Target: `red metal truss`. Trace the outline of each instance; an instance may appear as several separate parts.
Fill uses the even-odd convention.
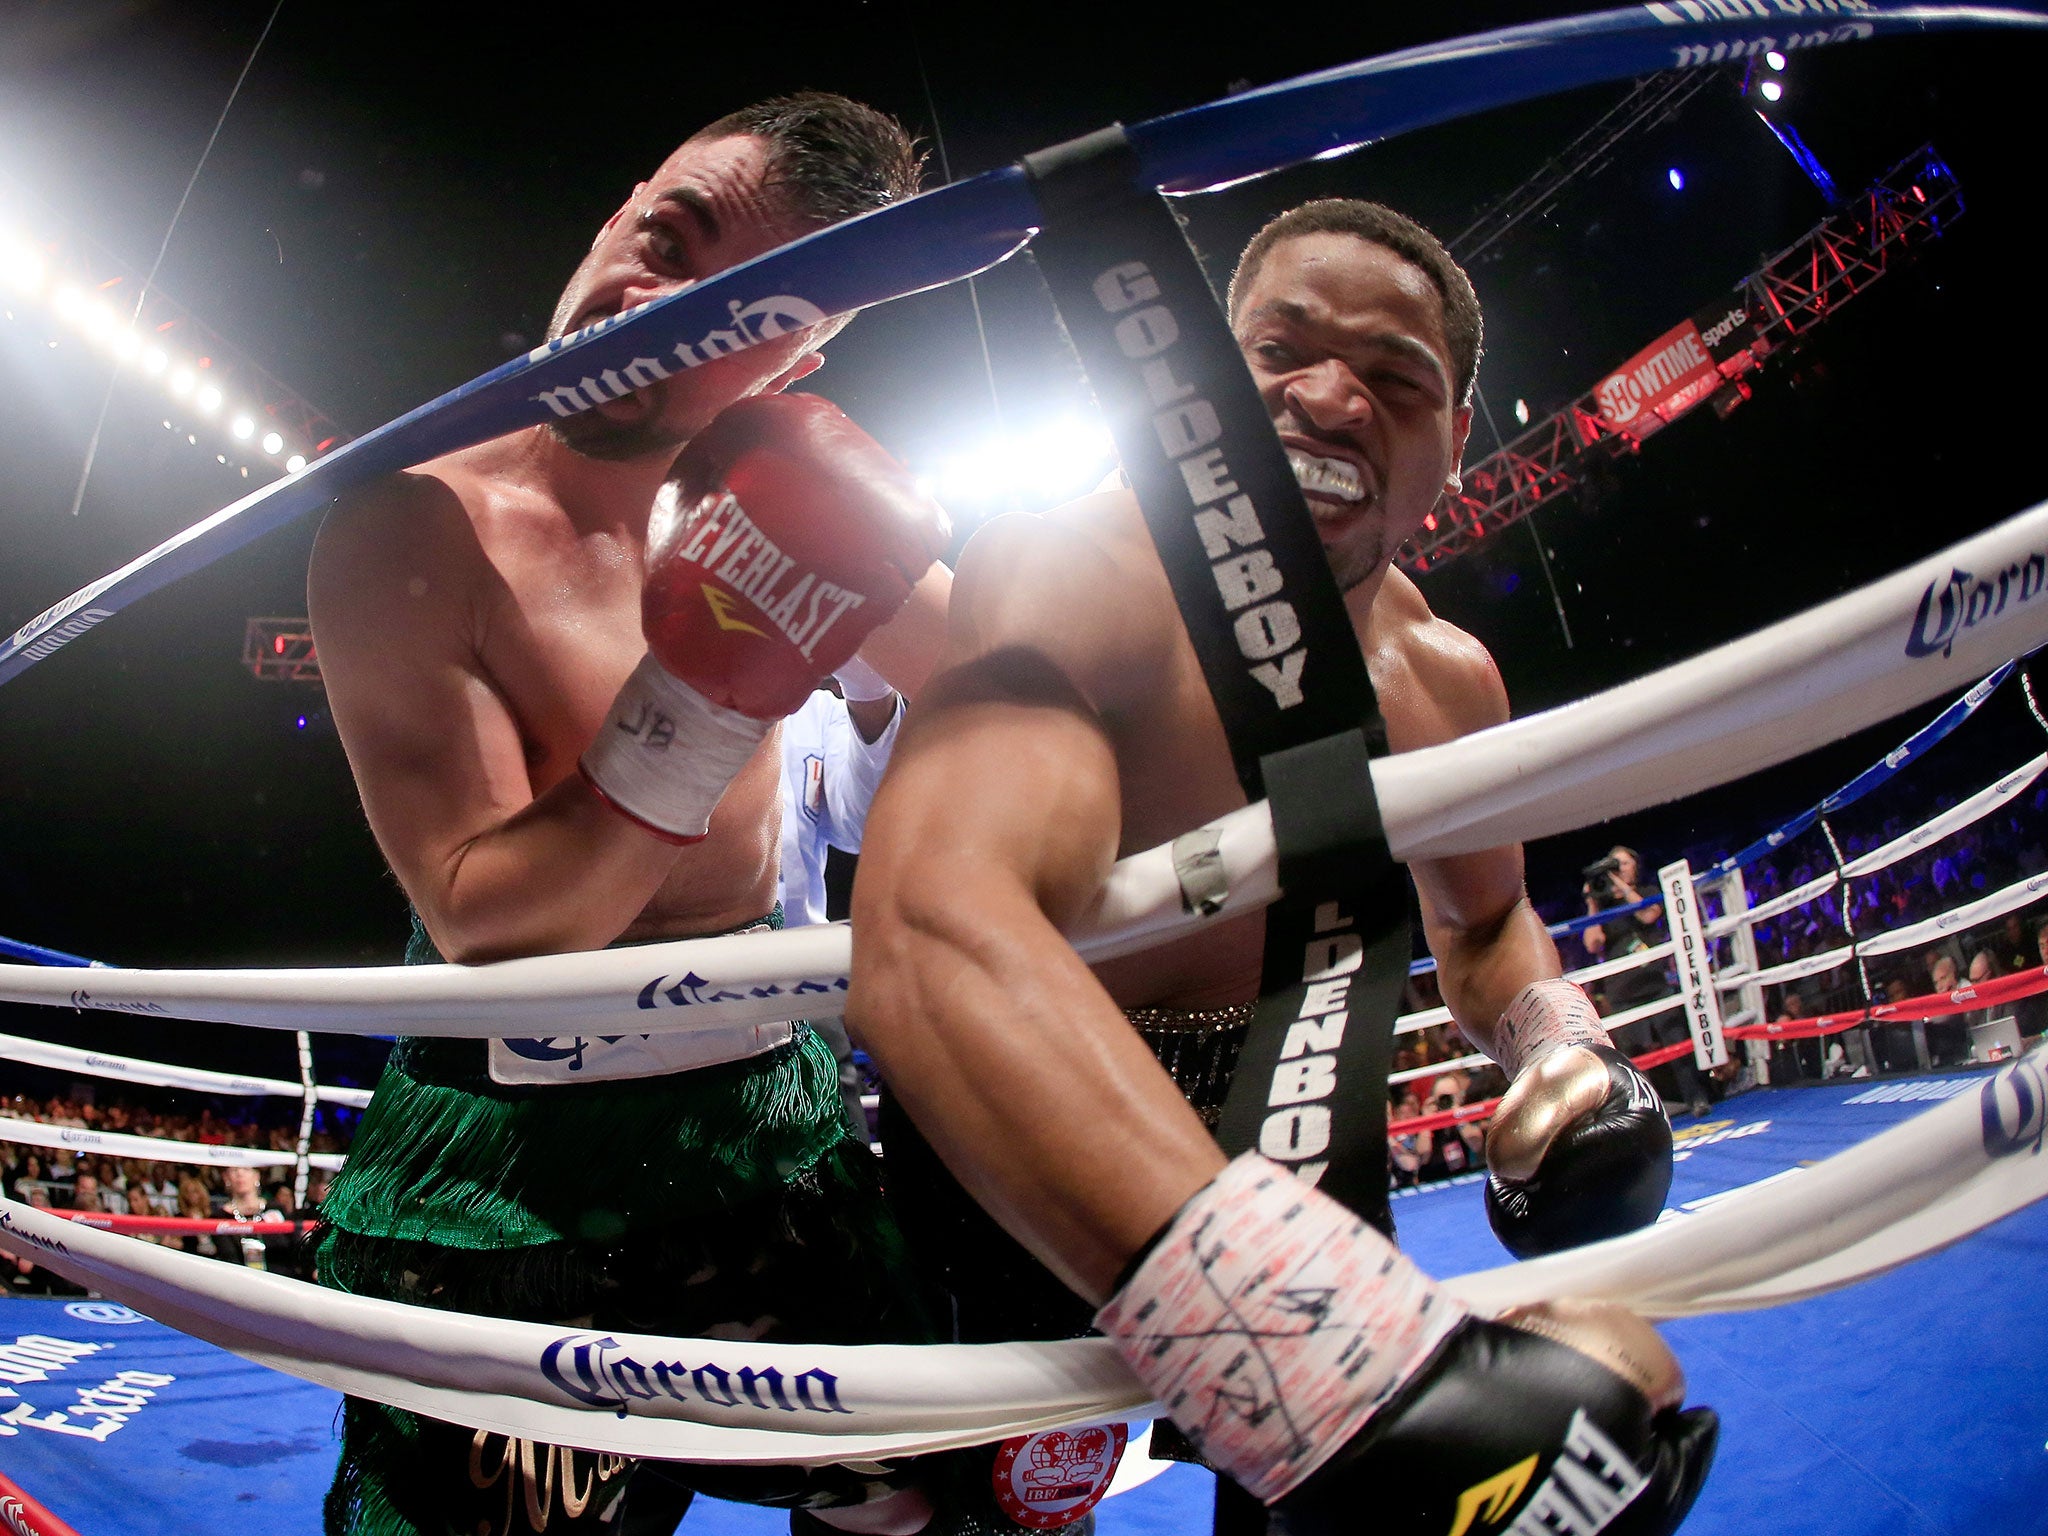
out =
[[[1931,145],[1925,145],[1744,281],[1740,289],[1755,334],[1747,347],[1717,365],[1726,382],[1710,397],[1722,415],[1748,395],[1740,380],[1777,349],[1825,320],[1923,243],[1942,235],[1964,207],[1957,178]],[[1643,438],[1665,423],[1652,417],[1641,431],[1617,430],[1601,416],[1595,394],[1589,392],[1464,471],[1462,493],[1444,502],[1403,550],[1399,562],[1411,574],[1430,570],[1578,487],[1591,458],[1638,451]]]
[[[321,683],[321,669],[308,619],[301,617],[252,617],[246,621],[242,662],[260,681]]]

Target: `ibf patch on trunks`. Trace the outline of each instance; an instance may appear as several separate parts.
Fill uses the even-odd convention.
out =
[[[1063,1527],[1083,1517],[1106,1495],[1127,1443],[1126,1425],[1115,1423],[1044,1431],[1008,1439],[999,1446],[993,1464],[993,1492],[999,1506],[1010,1519],[1033,1530]]]

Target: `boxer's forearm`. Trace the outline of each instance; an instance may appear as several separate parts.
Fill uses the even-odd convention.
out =
[[[551,788],[509,819],[461,843],[444,859],[409,876],[404,883],[440,953],[456,963],[478,963],[530,955],[599,949],[614,941],[646,907],[682,852],[613,812],[579,776],[572,776]]]
[[[1123,1265],[1224,1162],[1205,1128],[1059,930],[1083,910],[1116,858],[1119,817],[1115,762],[1098,730],[1051,680],[1000,676],[994,667],[957,673],[932,707],[912,713],[869,821],[853,905],[856,940],[847,1022],[920,1128],[966,1189],[1064,1281],[1092,1302],[1104,1299]],[[1044,700],[1026,704],[990,696],[1043,688]]]
[[[1093,1304],[1103,1301],[1126,1262],[1225,1161],[1212,1139],[1145,1046],[1027,892],[1011,880],[944,878],[931,900],[914,900],[898,889],[856,904],[855,923],[860,940],[848,1022],[914,1120],[968,1192],[1060,1278]]]
[[[1496,1060],[1500,1059],[1495,1037],[1497,1022],[1515,997],[1530,983],[1562,974],[1556,947],[1540,918],[1524,896],[1516,901],[1496,922],[1466,926],[1426,922],[1429,945],[1438,962],[1440,986],[1445,1002],[1468,1041]]]

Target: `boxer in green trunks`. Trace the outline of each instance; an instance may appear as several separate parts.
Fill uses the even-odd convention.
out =
[[[463,964],[734,931],[774,906],[779,812],[775,721],[855,651],[900,692],[914,697],[937,654],[947,593],[943,517],[884,454],[821,400],[781,392],[813,371],[844,316],[778,329],[596,408],[419,465],[342,499],[324,524],[308,572],[311,613],[331,705],[373,831],[439,956]],[[893,1243],[866,1148],[847,1133],[830,1052],[801,1024],[608,1040],[400,1042],[327,1203],[319,1279],[344,1290],[496,1315],[662,1332],[867,1340],[918,1336],[884,1276]],[[560,298],[550,335],[565,336],[916,189],[918,158],[897,123],[847,99],[809,92],[729,115],[691,137],[609,218]],[[623,1462],[434,1423],[352,1399],[327,1524],[346,1532],[617,1530],[630,1511]],[[670,535],[731,506],[750,519],[751,537],[801,550],[806,579],[839,595],[834,627],[798,636],[740,613],[764,584],[732,583]],[[785,1502],[865,1500],[857,1513],[822,1512],[878,1536],[919,1529],[929,1510],[914,1492],[874,1499],[868,1470],[780,1490]],[[769,458],[776,496],[743,487],[740,472]]]

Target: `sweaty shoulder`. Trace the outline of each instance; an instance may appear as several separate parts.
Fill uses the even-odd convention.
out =
[[[1087,497],[1044,514],[1011,514],[984,524],[967,543],[956,571],[949,618],[948,660],[956,664],[1003,650],[1028,649],[1056,665],[1103,713],[1116,711],[1160,667],[1175,631],[1161,620],[1170,614],[1170,595],[1128,492],[1114,491]]]
[[[1389,568],[1371,617],[1369,657],[1373,679],[1388,723],[1390,746],[1398,752],[1436,745],[1507,721],[1510,711],[1506,690],[1491,654],[1476,637],[1434,614],[1416,585],[1397,568]]]

